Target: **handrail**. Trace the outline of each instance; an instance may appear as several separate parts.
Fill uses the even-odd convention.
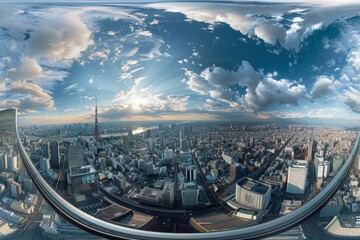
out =
[[[142,239],[157,240],[173,238],[174,239],[205,239],[209,240],[228,239],[248,239],[261,238],[273,235],[296,226],[310,217],[324,206],[336,192],[349,171],[359,149],[360,135],[359,131],[356,141],[350,154],[340,170],[329,184],[316,196],[307,203],[296,210],[286,215],[280,217],[274,220],[256,225],[238,229],[215,232],[201,233],[171,233],[171,235],[168,233],[140,230],[117,225],[103,221],[87,214],[74,206],[65,200],[50,186],[46,182],[37,170],[29,157],[21,143],[19,134],[17,128],[17,113],[16,109],[8,109],[0,111],[0,125],[1,123],[1,114],[5,111],[13,111],[15,123],[15,128],[19,150],[21,156],[25,167],[37,188],[47,202],[60,214],[70,222],[84,230],[105,237],[115,239]]]

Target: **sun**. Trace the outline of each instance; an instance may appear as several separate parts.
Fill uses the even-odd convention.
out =
[[[145,98],[140,96],[134,96],[129,100],[130,108],[134,111],[140,111],[144,109],[149,102],[148,103],[148,99]]]

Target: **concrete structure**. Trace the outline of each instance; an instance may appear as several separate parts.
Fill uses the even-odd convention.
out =
[[[10,184],[11,192],[12,196],[16,198],[20,197],[20,196],[22,193],[22,188],[21,184],[14,181],[13,180]]]
[[[234,164],[230,164],[230,178],[232,181],[236,181],[240,179],[244,175],[243,172],[243,166],[239,163],[232,163]]]
[[[80,145],[70,145],[68,149],[68,168],[70,169],[73,167],[79,167],[83,166],[83,160],[84,156],[83,151],[83,147]]]
[[[184,183],[182,186],[181,191],[182,201],[182,205],[185,207],[197,206],[199,203],[199,192],[200,190],[198,186],[194,183]]]
[[[59,227],[61,223],[61,221],[59,217],[56,213],[53,212],[52,214],[44,214],[43,216],[43,220],[41,221],[39,226],[47,233],[50,234],[57,234],[58,232]]]
[[[164,188],[163,188],[161,197],[162,201],[162,205],[167,206],[172,206],[174,202],[174,183],[172,182],[165,182]]]
[[[46,158],[50,158],[50,146],[49,142],[45,142],[47,143],[43,143],[42,146],[42,157]]]
[[[10,208],[16,211],[27,214],[31,214],[34,213],[35,207],[32,205],[28,205],[21,201],[14,201],[10,204]]]
[[[59,150],[59,146],[58,142],[51,142],[50,145],[50,164],[51,168],[55,170],[59,170],[60,168],[60,161]]]
[[[194,165],[190,166],[189,165],[186,169],[185,175],[186,179],[186,182],[192,182],[197,180],[197,171]]]
[[[13,231],[8,224],[8,222],[7,224],[4,220],[0,220],[0,236],[6,236],[12,233]]]
[[[271,186],[265,184],[249,178],[245,177],[237,181],[236,186],[236,192],[235,199],[242,207],[253,210],[263,210],[267,208],[270,202],[271,198]]]
[[[126,180],[125,176],[121,173],[120,172],[116,175],[115,175],[113,179],[114,181],[115,187],[116,185],[119,189],[124,190],[126,187]]]
[[[158,189],[148,187],[144,187],[140,193],[139,193],[137,198],[139,202],[144,203],[155,205],[159,205],[161,200],[162,191]]]
[[[308,172],[307,161],[305,160],[294,160],[288,169],[287,186],[286,190],[288,193],[297,194],[304,194],[306,187],[307,176]]]
[[[7,166],[8,171],[14,172],[18,170],[18,157],[16,156],[11,155],[7,156],[7,162],[8,168]]]
[[[281,206],[280,212],[279,213],[280,215],[284,215],[290,213],[295,210],[299,208],[302,204],[301,201],[288,200],[284,200]]]
[[[98,175],[96,170],[90,165],[86,165],[88,166],[76,167],[71,168],[70,173],[70,177],[71,191],[75,202],[75,206],[81,209],[90,209],[97,208],[102,203],[99,191],[98,179]]]

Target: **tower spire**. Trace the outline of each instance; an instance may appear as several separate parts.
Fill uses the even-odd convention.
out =
[[[97,141],[101,140],[101,138],[99,128],[98,120],[97,105],[97,98],[95,98],[96,103],[95,108],[95,126],[94,137]]]

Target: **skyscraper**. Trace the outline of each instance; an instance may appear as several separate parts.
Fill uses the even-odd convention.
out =
[[[174,183],[172,182],[165,182],[165,184],[162,193],[162,204],[166,206],[172,206],[174,202]]]
[[[42,156],[46,158],[50,158],[50,146],[48,141],[47,143],[43,143],[42,146]]]
[[[56,141],[50,143],[50,164],[51,168],[55,170],[59,170],[60,168],[60,163],[59,150],[59,146],[58,142],[54,142]]]
[[[288,170],[287,187],[286,191],[289,193],[296,194],[304,194],[306,186],[307,176],[308,170],[307,165],[307,161],[301,160],[296,160],[290,165]]]
[[[96,100],[95,115],[95,125],[94,138],[98,141],[102,140],[101,139],[101,135],[100,134],[98,121],[97,108],[97,98]]]
[[[68,166],[70,170],[73,167],[79,167],[83,166],[83,147],[80,145],[70,145],[68,149]]]

